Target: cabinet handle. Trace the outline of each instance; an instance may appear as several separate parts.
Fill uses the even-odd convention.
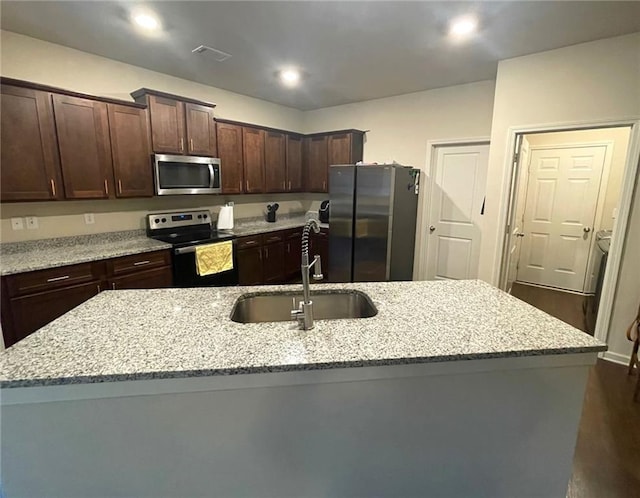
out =
[[[100,284],[97,284],[97,292],[99,293],[101,292],[101,288]]]
[[[265,256],[266,258],[270,257],[268,255],[268,248],[265,248]]]
[[[286,182],[284,181],[283,180],[282,185],[283,190],[286,190]]]
[[[108,185],[107,178],[106,180],[105,178],[104,183],[105,192],[108,197],[109,194]]]
[[[246,241],[245,244],[247,246],[254,245],[258,242],[257,241],[251,240],[250,241]]]
[[[239,184],[239,192],[242,192],[243,188],[242,190],[242,181],[240,181]]]
[[[259,258],[261,262],[263,258],[262,255],[262,250],[259,250]]]
[[[144,265],[150,263],[150,261],[148,260],[143,260],[145,261],[139,261],[132,264],[135,266]]]
[[[194,145],[192,137],[190,140],[190,151],[193,152],[194,150]]]
[[[52,195],[55,199],[56,195],[56,190],[55,183],[53,179],[50,179],[50,182],[52,191]]]
[[[180,138],[180,151],[183,152],[184,150],[183,138]]]
[[[112,284],[112,290],[116,290],[116,284],[114,281]]]
[[[122,194],[122,184],[120,179],[118,179],[118,188],[119,194]]]
[[[47,279],[47,282],[54,282],[68,279],[70,278],[69,275],[65,275],[65,276],[56,277]]]
[[[326,190],[326,181],[323,181],[323,190]]]
[[[289,181],[288,184],[288,189],[290,192],[291,188],[291,181]]]
[[[246,189],[248,193],[250,189],[250,187],[249,180],[246,180]]]

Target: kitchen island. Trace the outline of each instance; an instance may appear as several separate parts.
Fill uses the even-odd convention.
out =
[[[240,294],[300,289],[296,286],[111,291],[100,294],[4,352],[1,359],[3,483],[10,496],[323,496],[565,496],[587,373],[603,343],[480,281],[334,284],[313,287],[317,291],[358,289],[368,294],[379,312],[373,318],[317,321],[312,331],[301,331],[289,322],[243,324],[230,321],[232,306]]]

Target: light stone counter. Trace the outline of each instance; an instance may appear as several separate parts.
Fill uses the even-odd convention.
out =
[[[143,230],[125,231],[30,241],[14,243],[0,244],[0,275],[4,276],[14,274],[88,262],[172,248],[171,245],[148,238]],[[234,229],[229,232],[238,237],[294,228],[303,226],[306,220],[304,215],[282,216],[274,223],[267,223],[263,217],[236,220]],[[322,228],[327,228],[329,224],[320,224]]]
[[[314,291],[357,289],[368,293],[378,310],[377,316],[368,319],[318,320],[312,331],[301,331],[291,322],[241,324],[230,321],[233,304],[240,295],[250,292],[299,290],[301,286],[242,287],[105,291],[11,347],[0,355],[0,386],[4,388],[149,379],[176,378],[406,364],[543,355],[554,355],[603,351],[606,346],[588,335],[481,281],[439,281],[435,282],[400,282],[314,285]]]

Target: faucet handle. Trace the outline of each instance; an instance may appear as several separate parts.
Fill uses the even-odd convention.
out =
[[[320,255],[315,255],[314,258],[313,266],[314,270],[313,276],[312,278],[317,281],[322,280],[323,276],[321,266],[321,259]]]

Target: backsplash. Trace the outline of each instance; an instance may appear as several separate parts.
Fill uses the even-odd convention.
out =
[[[145,228],[144,216],[152,212],[203,209],[211,210],[216,220],[220,206],[229,201],[235,202],[234,213],[236,219],[262,216],[268,203],[277,202],[280,206],[278,215],[305,212],[311,209],[316,209],[322,199],[327,198],[327,194],[291,193],[293,194],[264,194],[233,196],[184,196],[121,200],[77,201],[18,203],[3,203],[0,210],[0,241],[4,243],[107,232],[112,232]],[[25,219],[28,215],[37,217],[38,229],[27,229]],[[12,230],[10,218],[22,218],[24,228],[20,230]],[[84,213],[93,213],[95,224],[85,224]]]

